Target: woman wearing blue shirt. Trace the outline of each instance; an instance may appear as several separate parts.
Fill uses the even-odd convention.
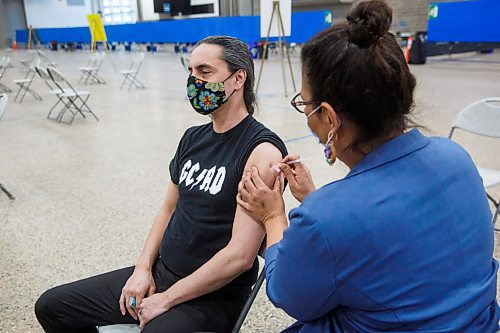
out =
[[[416,129],[409,130],[408,116],[413,106],[413,93],[416,82],[393,35],[388,32],[392,19],[392,10],[383,0],[362,1],[351,11],[345,23],[337,24],[313,37],[304,47],[301,55],[303,68],[301,93],[292,100],[292,105],[306,116],[308,125],[324,145],[327,162],[331,164],[338,158],[351,169],[346,177],[316,190],[308,170],[302,164],[286,164],[298,156],[287,156],[279,166],[289,183],[292,193],[302,204],[290,212],[288,226],[281,194],[282,177],[277,177],[271,190],[262,182],[256,169],[247,175],[239,185],[238,204],[257,220],[264,224],[267,234],[266,271],[268,296],[273,303],[298,320],[287,332],[496,332],[500,315],[496,299],[496,281],[497,263],[492,257],[494,242],[491,214],[480,177],[468,154],[459,146],[444,138],[425,137]]]

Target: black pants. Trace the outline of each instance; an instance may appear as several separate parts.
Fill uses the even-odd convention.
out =
[[[123,287],[128,279],[133,274],[134,267],[129,267],[100,275],[52,288],[41,295],[35,305],[35,311],[37,318],[46,333],[78,333],[97,332],[96,326],[102,326],[116,324],[139,324],[128,312],[122,317],[119,305],[119,298]],[[149,322],[142,332],[147,333],[175,333],[210,332],[230,332],[241,310],[243,301],[240,296],[233,299],[224,298],[212,293],[178,305]],[[153,267],[153,276],[155,281],[157,292],[163,292],[180,279],[163,264],[159,259]]]

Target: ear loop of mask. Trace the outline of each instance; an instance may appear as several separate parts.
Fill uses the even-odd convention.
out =
[[[223,103],[227,102],[228,99],[235,93],[235,89],[233,89],[233,91],[229,96],[225,96],[223,99]],[[225,80],[224,80],[221,82],[225,85],[225,81],[226,81],[233,75],[238,71],[236,71],[234,72],[228,76]],[[224,92],[225,90],[225,86],[224,87]]]

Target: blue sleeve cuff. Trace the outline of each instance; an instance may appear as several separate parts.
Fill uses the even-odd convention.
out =
[[[274,267],[275,260],[278,253],[278,243],[271,245],[266,251],[265,254],[265,260],[266,278],[268,278]]]

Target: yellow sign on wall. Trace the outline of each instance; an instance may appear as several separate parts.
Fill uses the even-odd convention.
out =
[[[106,42],[107,38],[104,27],[101,20],[100,14],[89,14],[91,15],[87,15],[88,22],[92,40],[93,43],[98,42]]]

